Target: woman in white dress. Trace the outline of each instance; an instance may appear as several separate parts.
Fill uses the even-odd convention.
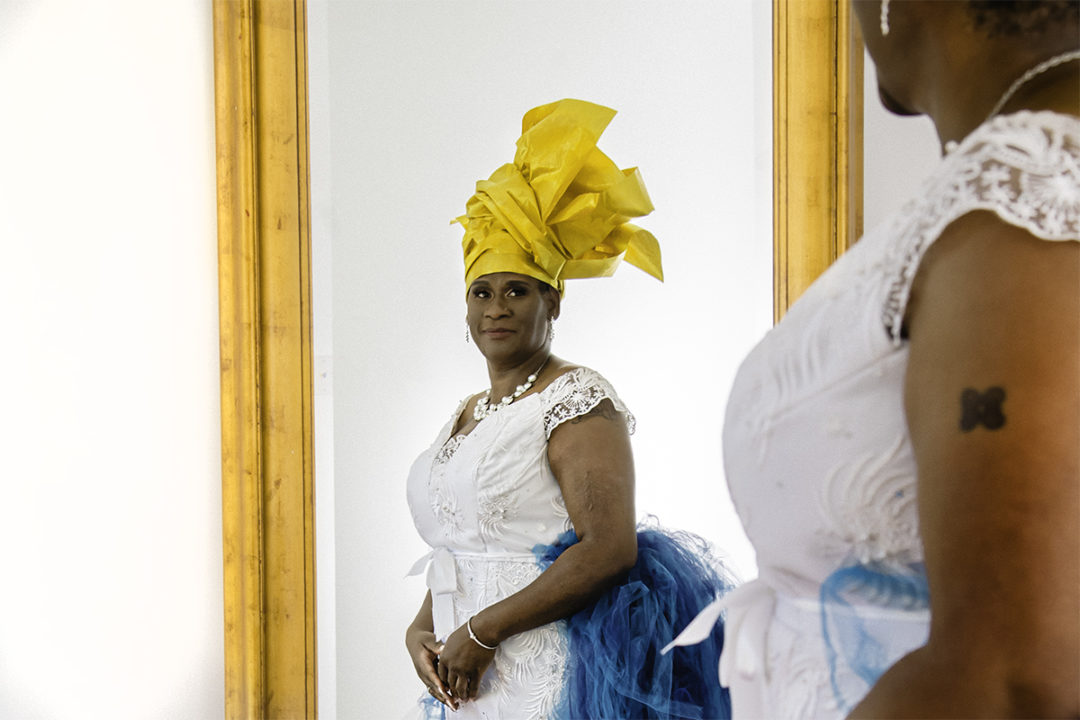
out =
[[[734,501],[757,554],[760,576],[702,615],[703,625],[723,607],[728,610],[720,679],[730,687],[734,717],[1080,717],[1080,237],[1080,9],[1072,2],[941,2],[864,0],[854,3],[886,107],[902,114],[929,114],[945,150],[941,165],[913,200],[864,237],[819,279],[743,362],[730,397],[724,429],[725,468]]]
[[[625,222],[652,209],[637,169],[622,171],[594,146],[615,111],[578,100],[562,100],[526,113],[516,159],[479,183],[463,217],[468,333],[487,362],[491,389],[465,399],[409,472],[408,501],[419,533],[433,549],[413,570],[427,569],[428,593],[405,638],[416,669],[434,701],[421,704],[427,715],[441,716],[446,706],[464,718],[726,717],[728,699],[706,667],[718,657],[722,634],[712,636],[712,649],[673,659],[657,652],[700,606],[721,592],[724,582],[693,545],[636,527],[631,433],[634,418],[602,375],[551,355],[552,325],[560,313],[563,279],[609,275],[623,258],[661,279],[659,248],[651,234]]]

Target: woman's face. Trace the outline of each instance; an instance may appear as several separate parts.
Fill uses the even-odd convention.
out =
[[[550,320],[559,315],[559,294],[532,277],[506,272],[481,276],[472,283],[467,293],[467,322],[471,336],[483,355],[490,361],[502,365],[515,365],[527,361],[547,344]]]

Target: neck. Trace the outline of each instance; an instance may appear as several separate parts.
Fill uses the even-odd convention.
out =
[[[501,365],[488,360],[488,371],[492,398],[498,399],[513,392],[518,385],[522,384],[530,374],[535,373],[551,359],[550,348],[546,344],[523,360]]]
[[[944,83],[936,89],[938,101],[928,112],[934,123],[943,147],[948,143],[960,141],[993,115],[1006,114],[1023,110],[1047,110],[1080,115],[1080,60],[1071,59],[1036,74],[1029,74],[1043,62],[1062,54],[1044,52],[1041,56],[1026,62],[1016,62],[1009,65],[1010,71],[995,72],[990,76],[985,70],[969,73],[954,73],[950,77],[963,77],[964,87],[949,87]],[[988,77],[983,83],[972,82],[971,77]],[[1028,79],[1020,82],[1027,73]]]

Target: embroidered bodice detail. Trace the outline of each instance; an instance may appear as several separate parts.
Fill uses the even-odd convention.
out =
[[[922,560],[915,504],[915,476],[901,463],[897,463],[905,443],[904,435],[898,435],[891,444],[878,452],[865,453],[838,464],[825,475],[818,497],[817,512],[824,522],[818,531],[822,543],[829,552],[847,555],[850,564],[904,566]]]
[[[467,435],[450,436],[465,403],[461,404],[430,446],[412,465],[407,484],[409,507],[421,536],[434,550],[413,569],[418,572],[426,569],[436,635],[443,639],[475,613],[525,587],[541,574],[533,549],[538,544],[550,545],[572,525],[561,492],[547,458],[548,437],[557,426],[589,412],[606,399],[632,424],[632,417],[608,381],[589,368],[575,368],[558,377],[542,390],[522,397],[483,420]],[[562,688],[568,649],[563,622],[556,622],[513,636],[500,644],[492,667],[482,680],[480,698],[462,705],[455,718],[550,718]]]
[[[444,444],[440,448],[433,461],[436,464],[444,464],[450,460],[462,442],[467,436],[463,434],[459,434],[448,438]]]
[[[465,433],[451,436],[447,437],[436,453],[433,462],[438,465],[446,464],[466,437]],[[462,400],[448,422],[450,427],[454,426],[466,406],[468,398]],[[446,434],[449,435],[449,430],[446,430]]]
[[[727,600],[726,641],[720,672],[730,684],[735,717],[843,717],[892,663],[926,641],[929,622],[929,602],[918,523],[916,468],[905,419],[903,389],[909,349],[900,332],[911,285],[925,252],[948,225],[969,212],[985,210],[1047,242],[1080,240],[1080,119],[1051,113],[1020,113],[995,119],[977,129],[946,158],[912,201],[861,239],[805,292],[741,365],[728,402],[724,428],[724,465],[734,504],[757,554],[759,578],[734,591]]]

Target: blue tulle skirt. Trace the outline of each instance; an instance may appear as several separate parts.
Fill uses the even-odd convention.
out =
[[[557,715],[561,720],[673,719],[715,720],[731,718],[728,691],[719,685],[718,664],[723,642],[723,625],[718,622],[709,639],[697,645],[676,648],[665,655],[660,652],[696,615],[700,609],[731,588],[733,582],[713,555],[707,542],[694,534],[664,530],[652,522],[638,526],[638,561],[621,582],[606,592],[596,603],[568,618],[570,658],[565,686]],[[539,545],[533,549],[544,569],[578,539],[571,530],[561,536],[554,545]]]

